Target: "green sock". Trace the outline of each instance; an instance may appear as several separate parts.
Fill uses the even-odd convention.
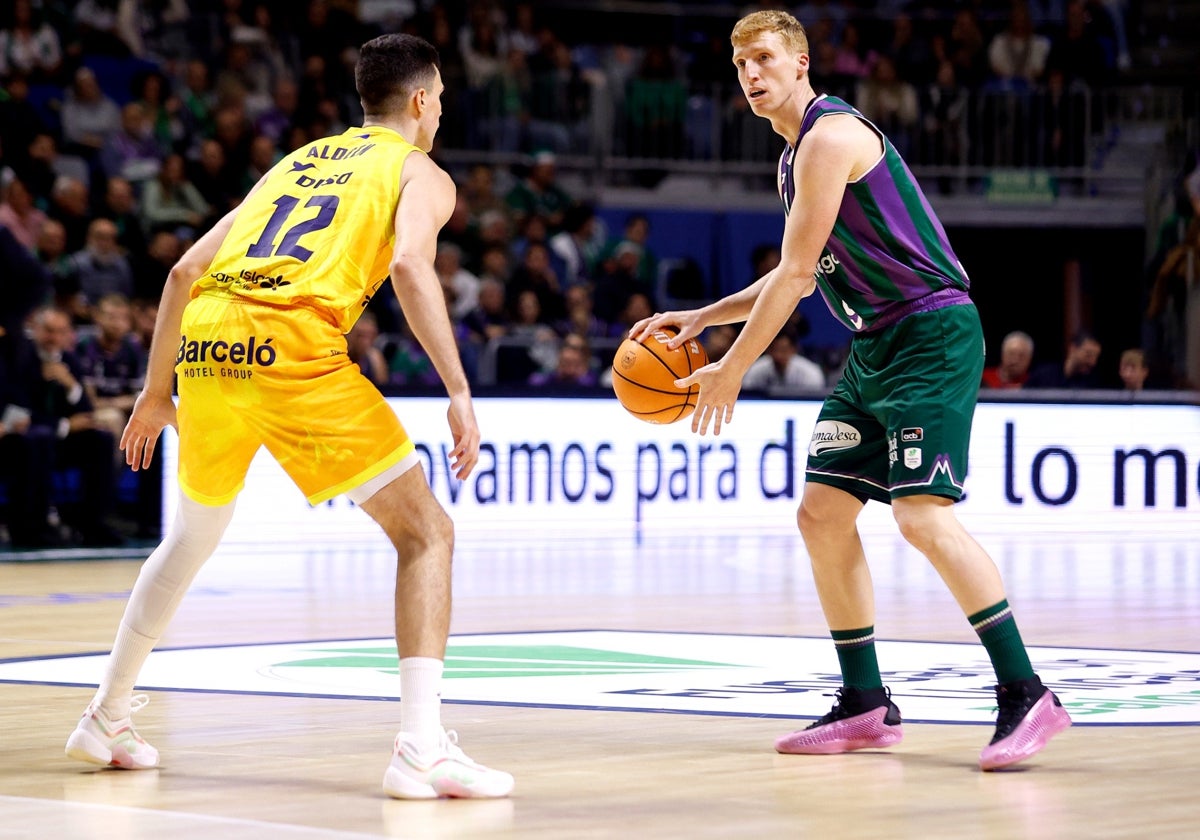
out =
[[[860,689],[882,688],[882,681],[876,655],[874,630],[873,625],[865,628],[850,630],[831,630],[831,635],[834,642],[845,686]]]
[[[990,658],[1000,684],[1033,678],[1034,672],[1007,599],[969,616],[968,620],[979,636]]]

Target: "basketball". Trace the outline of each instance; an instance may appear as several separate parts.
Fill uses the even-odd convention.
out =
[[[675,380],[686,377],[708,363],[706,351],[695,338],[690,338],[673,351],[667,348],[667,341],[679,332],[675,327],[666,327],[654,332],[642,343],[626,338],[618,348],[613,361],[613,388],[619,402],[630,414],[646,422],[658,424],[674,423],[691,415],[697,404],[699,387],[694,385],[687,389],[676,388]]]

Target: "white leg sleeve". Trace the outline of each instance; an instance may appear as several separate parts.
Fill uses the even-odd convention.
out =
[[[139,671],[166,628],[196,574],[215,550],[233,515],[234,503],[218,507],[202,505],[181,494],[176,517],[163,541],[144,563],[128,601],[96,700],[111,720],[121,720],[129,715],[129,700]]]

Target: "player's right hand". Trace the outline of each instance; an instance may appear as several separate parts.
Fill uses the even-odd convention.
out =
[[[678,329],[678,333],[666,343],[669,349],[675,349],[688,339],[699,335],[707,325],[701,317],[699,309],[659,313],[634,323],[627,336],[636,341],[641,342],[656,330],[671,326]]]
[[[131,415],[122,434],[119,447],[125,454],[127,464],[135,471],[149,467],[161,431],[168,425],[177,429],[176,405],[171,397],[156,395],[144,390],[136,399]]]

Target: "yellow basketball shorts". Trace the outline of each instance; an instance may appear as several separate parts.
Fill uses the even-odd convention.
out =
[[[337,328],[309,309],[268,306],[203,295],[189,302],[184,313],[176,369],[179,397],[179,479],[182,491],[199,503],[221,506],[233,500],[242,488],[251,460],[261,446],[267,449],[313,505],[323,502],[374,478],[412,453],[414,446],[392,408],[347,356],[345,340]]]

